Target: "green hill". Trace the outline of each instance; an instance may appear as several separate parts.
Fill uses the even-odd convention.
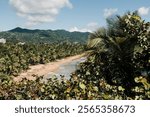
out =
[[[25,29],[18,27],[16,28],[8,31],[2,32],[0,32],[0,38],[3,38],[7,40],[7,41],[16,42],[20,42],[37,43],[50,43],[54,42],[65,41],[67,40],[71,42],[76,42],[85,43],[87,41],[88,37],[88,35],[91,33],[87,32],[83,33],[84,32],[71,32],[63,30],[41,30],[37,29],[33,30]]]

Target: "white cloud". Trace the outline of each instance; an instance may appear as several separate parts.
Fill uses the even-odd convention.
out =
[[[81,28],[79,28],[75,26],[69,29],[70,32],[78,31],[79,32],[92,32],[98,28],[99,27],[98,23],[94,22],[92,22],[88,23],[85,27]]]
[[[85,28],[79,28],[75,26],[75,27],[69,29],[70,32],[76,32],[74,31],[81,32],[93,32],[89,29]]]
[[[27,21],[27,25],[30,26],[35,25],[41,23],[50,22],[54,22],[56,17],[59,13],[62,8],[66,7],[71,8],[73,7],[71,3],[70,4],[69,0],[9,0],[10,4],[14,7],[16,11],[18,16],[25,18]]]
[[[138,13],[141,15],[148,15],[150,11],[150,7],[146,8],[147,7],[142,7],[138,9]]]
[[[119,10],[117,8],[113,9],[114,8],[108,8],[110,9],[107,8],[105,9],[104,10],[104,17],[106,18],[111,16],[117,12]]]

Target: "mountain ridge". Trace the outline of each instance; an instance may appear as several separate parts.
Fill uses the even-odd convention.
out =
[[[65,40],[72,42],[86,43],[87,40],[90,33],[88,32],[70,32],[62,29],[54,30],[49,29],[47,30],[33,29],[29,29],[18,27],[15,28],[7,31],[0,32],[0,38],[4,38],[8,41],[16,42],[20,41],[18,42],[40,43],[49,43],[63,41],[67,41]]]

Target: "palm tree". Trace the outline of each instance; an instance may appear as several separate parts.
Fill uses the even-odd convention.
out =
[[[139,51],[137,51],[144,48],[140,47],[140,43],[145,37],[148,41],[149,37],[145,35],[149,34],[147,30],[150,26],[150,24],[149,23],[145,23],[137,13],[137,12],[132,13],[128,12],[123,16],[118,16],[111,18],[107,19],[108,24],[107,28],[101,28],[93,33],[91,35],[88,42],[88,46],[90,49],[94,49],[93,54],[97,56],[95,56],[95,61],[98,66],[101,61],[103,63],[103,67],[101,64],[101,72],[109,84],[122,85],[127,88],[133,87],[134,83],[135,71],[135,65],[133,64],[133,60],[135,56]]]

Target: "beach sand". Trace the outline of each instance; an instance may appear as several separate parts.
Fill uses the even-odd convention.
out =
[[[20,73],[20,75],[16,77],[14,77],[14,81],[20,81],[23,79],[21,78],[26,78],[30,80],[34,80],[37,78],[32,75],[42,76],[46,76],[48,73],[57,71],[61,65],[72,62],[72,61],[80,58],[86,55],[85,54],[84,52],[83,54],[72,56],[58,60],[54,61],[56,62],[51,62],[46,64],[42,64],[30,66],[29,65],[29,69]]]

